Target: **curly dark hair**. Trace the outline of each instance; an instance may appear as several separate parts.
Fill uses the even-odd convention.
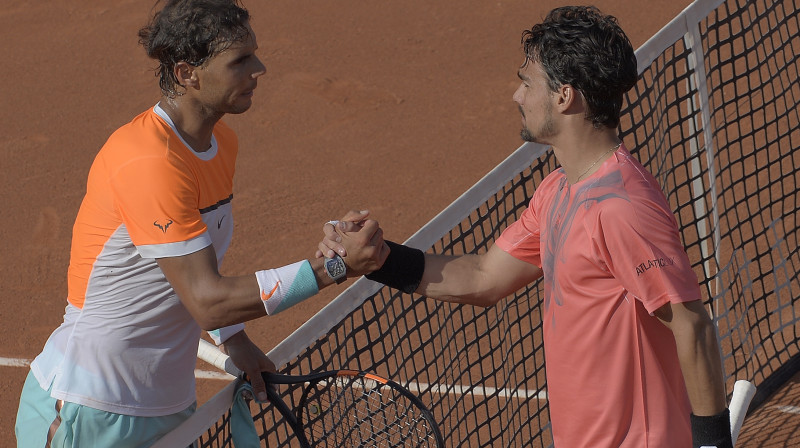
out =
[[[633,47],[615,17],[603,14],[594,6],[567,6],[552,10],[541,23],[522,33],[522,43],[526,58],[523,67],[530,61],[538,62],[549,79],[550,88],[555,92],[560,85],[568,84],[582,93],[588,105],[587,119],[597,128],[604,126],[611,128],[618,127],[624,93],[634,86],[638,78],[637,62]]]
[[[163,8],[155,13],[149,23],[138,31],[139,42],[145,49],[148,56],[158,61],[159,65],[156,71],[162,93],[170,97],[174,97],[183,94],[177,90],[180,86],[174,74],[174,66],[182,60],[194,66],[201,66],[214,56],[228,48],[232,43],[240,41],[250,36],[247,26],[250,17],[248,11],[239,4],[238,0],[167,0]]]

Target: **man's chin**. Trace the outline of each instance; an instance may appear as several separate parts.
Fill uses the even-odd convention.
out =
[[[233,115],[241,114],[249,110],[251,106],[252,105],[249,105],[245,106],[241,106],[233,107],[225,113]]]
[[[528,142],[535,142],[535,140],[533,136],[527,129],[522,129],[520,132],[520,136],[523,141]]]

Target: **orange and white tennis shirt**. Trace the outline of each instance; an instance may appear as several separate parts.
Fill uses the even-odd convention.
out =
[[[233,228],[231,200],[238,141],[233,131],[220,121],[214,129],[211,147],[205,152],[194,152],[178,134],[168,115],[157,105],[113,133],[96,157],[89,173],[87,190],[74,225],[68,280],[68,301],[63,324],[52,333],[41,354],[31,364],[34,375],[45,390],[52,386],[53,397],[116,413],[141,416],[161,416],[184,410],[195,401],[194,367],[201,329],[183,305],[156,263],[157,258],[187,255],[213,244],[220,265],[231,240]],[[230,332],[241,328],[228,327]]]
[[[666,448],[691,446],[690,407],[672,332],[650,313],[667,304],[701,299],[698,282],[681,242],[675,219],[656,181],[622,146],[589,178],[570,186],[561,168],[548,175],[537,188],[528,208],[517,221],[506,229],[496,244],[514,257],[541,267],[544,273],[543,337],[546,360],[547,390],[555,447],[595,447]]]

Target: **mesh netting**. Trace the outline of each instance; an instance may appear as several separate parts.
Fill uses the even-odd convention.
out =
[[[798,68],[798,5],[791,1],[698,1],[638,50],[641,79],[628,95],[620,130],[627,147],[658,179],[678,220],[681,234],[719,332],[728,390],[736,379],[751,379],[760,389],[752,406],[756,406],[798,367],[798,319],[795,310],[800,299],[798,239],[798,178],[800,135]],[[449,447],[544,447],[552,444],[548,414],[540,316],[542,288],[538,281],[489,309],[440,302],[386,288],[351,288],[313,319],[320,335],[299,346],[282,372],[296,374],[342,368],[372,371],[408,386],[431,408]],[[482,253],[526,207],[537,184],[558,165],[552,153],[540,151],[499,182],[489,175],[471,191],[470,197],[480,196],[465,208],[458,200],[408,242],[438,254]],[[276,410],[253,405],[254,419],[264,447],[294,446],[293,437]],[[221,410],[222,418],[198,441],[201,447],[231,447],[228,414]],[[287,402],[297,401],[298,389],[283,389]],[[533,145],[524,145],[518,152],[536,151]]]

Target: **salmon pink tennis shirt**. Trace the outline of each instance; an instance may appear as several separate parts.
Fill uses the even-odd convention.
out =
[[[210,148],[203,152],[194,152],[181,137],[167,114],[157,105],[114,132],[95,158],[88,176],[87,190],[74,224],[68,279],[68,300],[63,323],[51,335],[42,352],[30,366],[42,389],[50,389],[53,397],[114,413],[147,417],[167,415],[185,410],[196,401],[194,371],[201,329],[182,303],[157,264],[157,258],[183,256],[213,245],[219,265],[229,245],[233,233],[232,190],[238,144],[235,133],[221,121],[215,125]],[[225,327],[232,331],[239,331],[241,326]]]
[[[666,304],[693,301],[701,298],[698,282],[681,241],[675,219],[654,177],[622,146],[587,179],[571,185],[561,168],[548,175],[537,188],[529,205],[520,218],[503,232],[496,244],[512,256],[542,268],[544,287],[543,335],[546,359],[547,389],[555,448],[598,447],[659,448],[691,447],[692,442],[689,416],[691,411],[672,332],[651,313]]]

